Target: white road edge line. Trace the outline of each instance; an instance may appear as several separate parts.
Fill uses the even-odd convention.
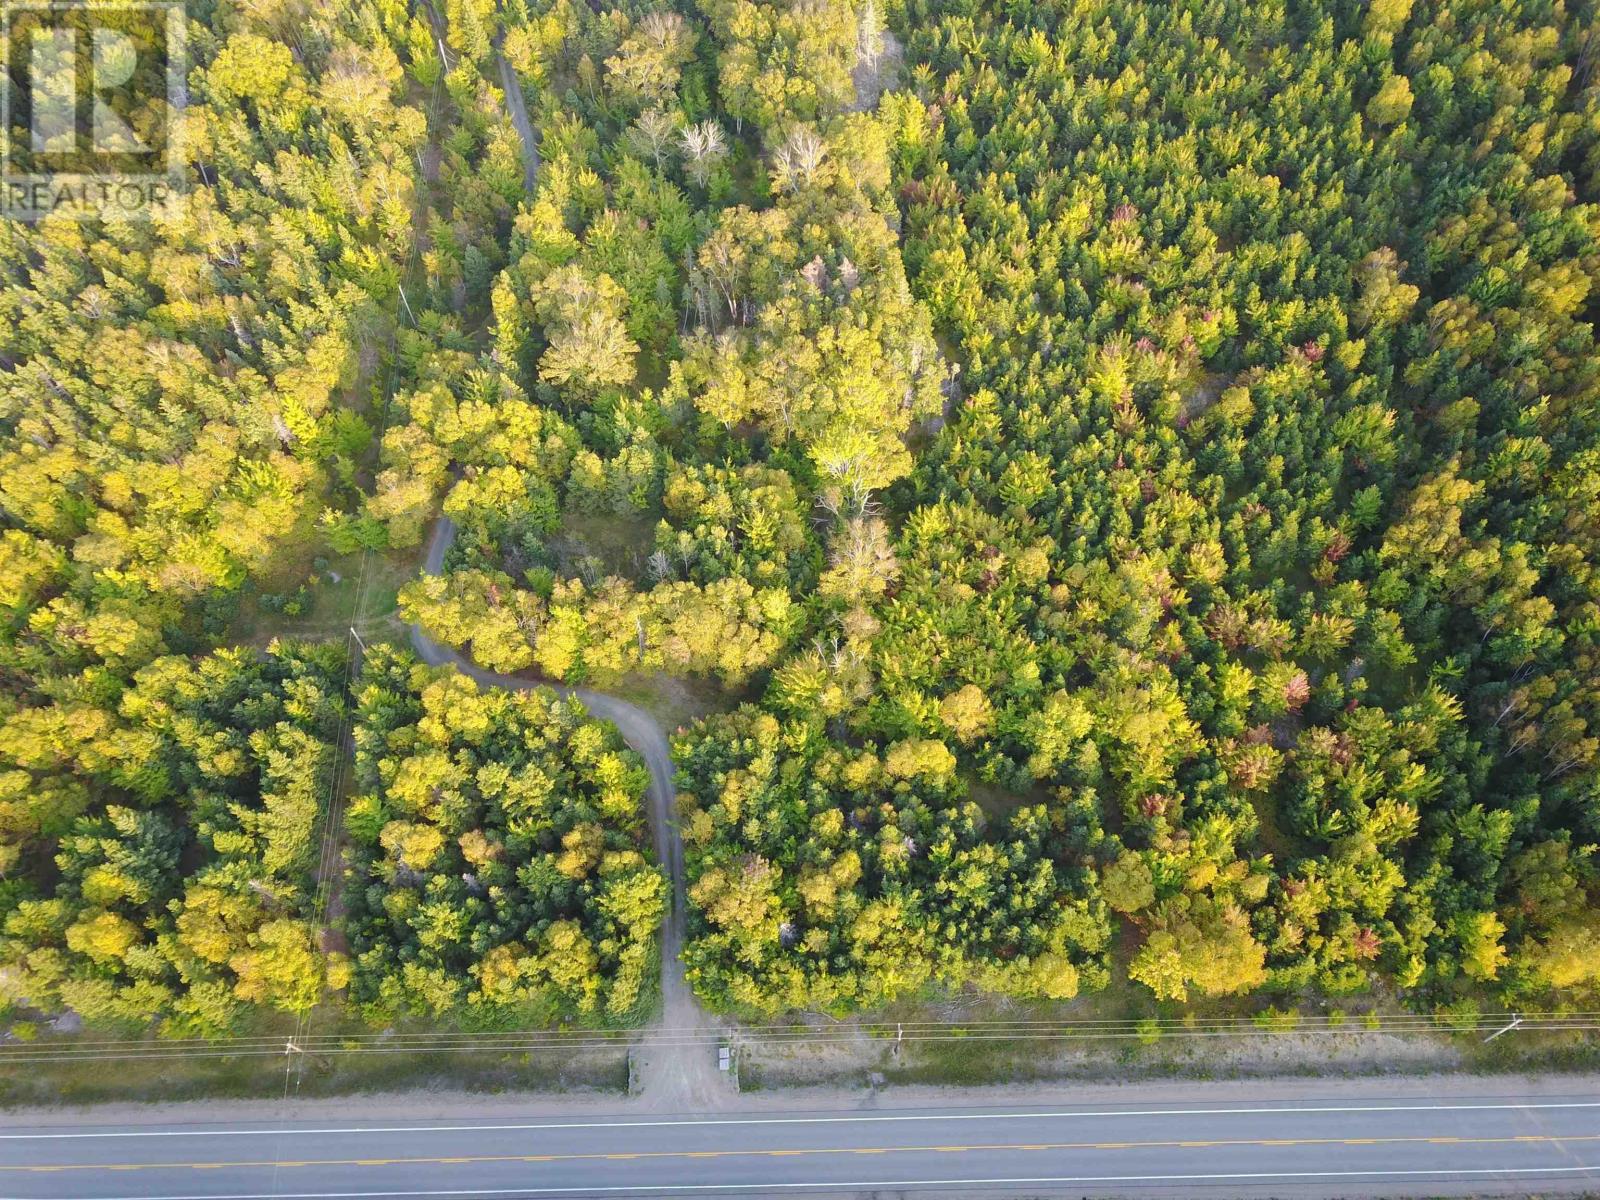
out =
[[[1365,1178],[1445,1178],[1492,1175],[1565,1175],[1600,1172],[1600,1166],[1458,1169],[1422,1169],[1355,1171],[1279,1172],[1028,1177],[743,1183],[737,1184],[631,1185],[401,1191],[290,1193],[245,1192],[156,1196],[97,1197],[93,1200],[379,1200],[397,1198],[623,1194],[656,1194],[814,1189],[823,1190],[854,1190],[917,1187],[979,1186],[1017,1186],[1130,1183],[1193,1183],[1296,1179]],[[8,1197],[0,1200],[25,1200],[29,1198]]]
[[[858,1114],[819,1116],[724,1118],[456,1125],[311,1128],[114,1130],[61,1133],[46,1132],[0,1134],[0,1141],[119,1139],[170,1137],[243,1137],[293,1135],[345,1136],[359,1134],[400,1134],[720,1126],[846,1124],[948,1121],[992,1121],[1071,1118],[1327,1114],[1401,1112],[1514,1111],[1600,1108],[1600,1100],[1593,1101],[1511,1102],[1475,1104],[1405,1104],[1332,1106],[1246,1107],[1187,1109],[1022,1111],[995,1113],[954,1113]]]

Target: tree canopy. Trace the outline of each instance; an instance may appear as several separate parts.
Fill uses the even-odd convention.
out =
[[[369,658],[358,697],[357,794],[344,812],[349,841],[348,912],[353,1000],[373,1022],[404,1016],[460,1016],[480,1025],[566,1016],[625,1022],[642,1011],[653,994],[657,931],[666,905],[666,882],[648,860],[642,804],[649,773],[611,727],[592,720],[579,702],[548,691],[485,691],[455,670],[420,667],[408,654],[383,648]]]
[[[240,630],[244,601],[305,557],[416,554],[441,514],[457,531],[442,565],[400,585],[397,612],[492,670],[609,688],[657,673],[701,676],[723,694],[674,739],[684,800],[691,980],[708,1004],[743,1012],[859,1009],[965,987],[1058,1001],[1126,980],[1149,1002],[1391,991],[1413,1005],[1576,1003],[1600,990],[1600,383],[1592,280],[1600,268],[1600,107],[1592,13],[1556,0],[1315,0],[975,5],[968,0],[635,0],[610,10],[563,0],[374,2],[307,9],[208,3],[192,16],[193,190],[173,223],[4,223],[0,241],[0,984],[12,1002],[215,1030],[253,1004],[298,1013],[334,985],[371,1019],[632,1021],[646,1007],[664,886],[642,839],[640,768],[610,730],[552,692],[488,692],[376,643],[347,686],[342,652]],[[345,717],[355,720],[356,790],[344,807],[348,902],[325,948],[307,853],[333,810],[319,804]]]

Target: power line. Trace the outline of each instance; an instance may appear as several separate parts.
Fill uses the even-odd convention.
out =
[[[957,1018],[886,1021],[781,1021],[762,1024],[730,1024],[730,1029],[749,1034],[839,1029],[1013,1029],[1017,1027],[1047,1027],[1051,1029],[1132,1029],[1155,1026],[1177,1029],[1254,1026],[1267,1017],[1247,1016],[1209,1016],[1205,1018]],[[615,1029],[589,1029],[541,1026],[522,1029],[462,1029],[371,1032],[367,1030],[350,1030],[341,1034],[321,1034],[317,1037],[398,1042],[441,1038],[605,1037],[634,1038],[643,1031],[632,1026]],[[1437,1028],[1459,1023],[1430,1013],[1351,1013],[1341,1018],[1320,1013],[1298,1014],[1302,1026],[1317,1026],[1319,1021],[1334,1027],[1374,1018],[1386,1028],[1415,1021]],[[1472,1019],[1479,1024],[1503,1024],[1518,1015],[1527,1021],[1600,1021],[1600,1010],[1519,1010],[1515,1013],[1480,1013]],[[243,1045],[254,1042],[282,1045],[283,1034],[247,1034],[208,1038],[175,1038],[161,1045]],[[102,1048],[150,1045],[150,1037],[74,1039],[74,1045]],[[660,1032],[687,1032],[694,1027],[667,1027]]]
[[[1076,1042],[1182,1039],[1267,1038],[1285,1036],[1351,1037],[1477,1034],[1506,1030],[1503,1014],[1455,1022],[1411,1014],[1390,1014],[1377,1022],[1341,1021],[1316,1016],[1278,1027],[1244,1018],[1206,1021],[964,1022],[871,1022],[800,1026],[733,1027],[725,1030],[670,1029],[650,1032],[651,1045],[687,1048],[720,1046],[730,1040],[749,1046],[845,1044],[865,1040],[909,1042],[985,1041]],[[390,1054],[571,1052],[630,1047],[644,1031],[630,1030],[542,1030],[358,1036],[325,1034],[296,1037],[291,1043],[302,1056],[349,1056]],[[24,1045],[0,1048],[0,1065],[121,1061],[176,1061],[225,1058],[274,1057],[285,1053],[283,1037],[261,1037],[204,1043],[116,1043],[93,1046]],[[1525,1032],[1593,1032],[1600,1029],[1600,1014],[1521,1014],[1514,1027]]]
[[[355,713],[355,687],[360,665],[364,665],[365,645],[355,626],[365,608],[373,550],[369,545],[362,548],[348,634],[344,696],[335,740],[336,756],[325,809],[323,835],[319,851],[317,886],[312,908],[312,927],[319,939],[323,937],[327,910],[340,880],[339,859],[340,828],[343,818],[343,795],[348,772],[353,770],[356,750],[352,729]],[[402,303],[414,326],[416,322],[404,290],[404,281],[415,269],[420,257],[419,237],[414,227],[419,203],[424,213],[433,210],[425,169],[418,156],[417,201],[413,206],[408,252],[396,286]],[[389,340],[387,378],[374,441],[380,459],[399,374],[396,360],[402,319],[399,305],[394,314]],[[295,1063],[295,1053],[307,1042],[314,1009],[307,1009],[296,1015],[294,1034],[286,1041],[284,1100],[288,1099],[291,1065]],[[434,83],[430,104],[437,111],[442,98],[442,78]]]
[[[1219,1031],[1256,1027],[1273,1022],[1273,1014],[1251,1016],[1159,1018],[1082,1018],[1060,1019],[958,1018],[884,1021],[852,1020],[819,1022],[797,1021],[762,1024],[729,1024],[729,1030],[743,1035],[814,1034],[835,1031],[862,1032],[944,1030],[1024,1030],[1031,1029],[1099,1031],[1136,1030],[1158,1027],[1166,1030]],[[1497,1027],[1519,1016],[1522,1021],[1555,1024],[1600,1021],[1600,1010],[1528,1011],[1513,1013],[1481,1013],[1472,1018],[1455,1019],[1429,1014],[1386,1012],[1347,1014],[1341,1017],[1324,1014],[1300,1014],[1285,1018],[1300,1028],[1350,1029],[1362,1022],[1375,1021],[1384,1030],[1416,1025],[1434,1029],[1454,1028],[1469,1023]],[[447,1030],[374,1033],[366,1030],[314,1035],[319,1038],[338,1041],[377,1041],[400,1044],[446,1039],[484,1041],[527,1038],[628,1040],[644,1031],[635,1027],[611,1028],[530,1027],[510,1030]],[[283,1044],[283,1034],[263,1034],[153,1041],[149,1038],[73,1040],[73,1045],[88,1050],[108,1050],[156,1045],[215,1047]],[[31,1043],[0,1047],[0,1053],[39,1048]],[[689,1032],[698,1027],[661,1027],[660,1033]]]

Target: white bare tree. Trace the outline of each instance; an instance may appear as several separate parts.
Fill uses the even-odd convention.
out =
[[[856,53],[858,62],[865,63],[869,69],[875,70],[885,48],[884,38],[885,26],[875,0],[865,0],[858,21]]]
[[[672,51],[689,37],[685,21],[679,13],[659,10],[647,14],[640,23],[639,31],[648,42],[659,48]]]
[[[727,143],[721,127],[716,121],[707,120],[683,128],[679,134],[679,143],[684,155],[686,171],[698,186],[705,187],[712,171],[716,165],[727,153]]]
[[[774,188],[779,191],[794,191],[815,181],[827,154],[827,144],[815,130],[807,126],[798,125],[790,129],[782,145],[774,152],[772,173]]]
[[[627,135],[631,146],[643,155],[650,157],[658,170],[662,167],[665,156],[672,144],[677,125],[674,117],[662,109],[656,108],[642,113],[630,128]]]

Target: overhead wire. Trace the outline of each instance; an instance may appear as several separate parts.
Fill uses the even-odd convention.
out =
[[[844,1022],[825,1025],[733,1026],[722,1030],[668,1029],[651,1032],[652,1046],[711,1047],[733,1043],[750,1046],[846,1044],[864,1039],[908,1042],[989,1041],[1079,1042],[1181,1038],[1195,1039],[1266,1038],[1289,1035],[1353,1037],[1490,1033],[1504,1028],[1513,1020],[1522,1032],[1592,1032],[1600,1030],[1600,1013],[1540,1013],[1490,1014],[1462,1020],[1398,1013],[1384,1015],[1377,1021],[1306,1016],[1294,1021],[1262,1022],[1247,1018],[1153,1021],[1108,1020],[1056,1021]],[[307,1057],[407,1054],[569,1052],[630,1047],[641,1037],[641,1030],[528,1030],[512,1031],[455,1031],[435,1033],[305,1035],[297,1051]],[[139,1060],[160,1061],[277,1056],[284,1053],[282,1038],[264,1035],[234,1039],[13,1045],[0,1048],[0,1066]]]

